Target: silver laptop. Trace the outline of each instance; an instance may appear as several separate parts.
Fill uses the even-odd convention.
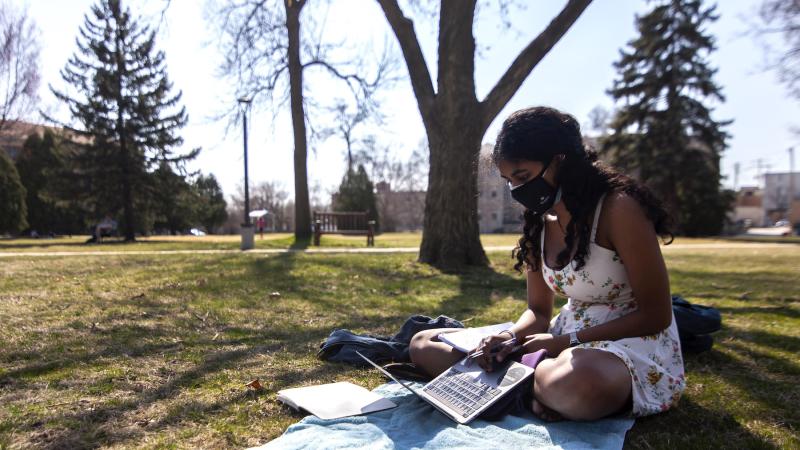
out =
[[[525,365],[512,361],[491,372],[486,372],[475,362],[471,362],[466,358],[457,363],[420,389],[416,390],[395,377],[383,368],[360,353],[356,352],[364,359],[387,376],[433,406],[447,416],[458,423],[465,424],[471,421],[534,373],[534,369]]]

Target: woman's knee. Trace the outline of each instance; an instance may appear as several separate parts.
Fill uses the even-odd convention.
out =
[[[421,359],[423,359],[427,349],[430,347],[431,339],[431,330],[425,330],[417,333],[411,338],[409,345],[409,355],[412,361],[412,362],[419,363]]]
[[[630,381],[627,369],[622,362],[613,360],[616,356],[593,358],[586,354],[574,354],[570,350],[553,360],[547,360],[537,367],[534,377],[534,395],[545,405],[574,420],[594,420],[614,411],[606,411],[609,407],[625,401],[630,394]]]

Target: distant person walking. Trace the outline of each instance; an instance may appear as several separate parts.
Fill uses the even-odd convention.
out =
[[[259,230],[260,235],[260,239],[264,240],[263,239],[263,236],[265,224],[265,221],[264,216],[260,216],[257,221],[257,225]]]

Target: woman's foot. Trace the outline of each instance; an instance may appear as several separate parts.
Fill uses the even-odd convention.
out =
[[[531,405],[531,409],[534,415],[543,420],[547,422],[554,422],[563,420],[563,418],[560,414],[545,406],[541,403],[534,399],[533,398]]]

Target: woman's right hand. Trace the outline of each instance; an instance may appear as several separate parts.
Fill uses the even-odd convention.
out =
[[[477,348],[468,353],[468,357],[477,352],[482,351],[482,355],[478,356],[472,361],[478,363],[481,368],[490,373],[493,365],[492,358],[501,363],[513,349],[514,345],[500,345],[511,338],[510,333],[500,333],[494,335],[488,336],[483,339]],[[491,353],[492,349],[496,350],[499,346],[499,351],[494,354]]]

